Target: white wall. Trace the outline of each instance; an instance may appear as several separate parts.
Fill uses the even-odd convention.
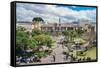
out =
[[[10,63],[10,2],[13,0],[0,0],[0,68],[13,68],[9,65]],[[44,68],[100,68],[99,66],[100,66],[99,64],[100,60],[99,58],[99,62],[89,63],[85,63],[71,64],[67,64],[57,65],[53,65],[39,66],[34,66],[36,68],[41,68],[39,67]],[[35,2],[33,1],[38,2],[36,1],[40,2],[44,2],[57,3],[73,4],[77,4],[90,5],[98,5],[100,7],[100,6],[99,3],[100,5],[100,0],[29,0],[30,1],[31,1]],[[98,22],[98,26],[99,26],[98,28],[99,30],[100,28],[100,24]],[[98,47],[99,52],[100,53],[100,49],[99,51],[100,48],[100,44],[99,46],[99,49]],[[100,36],[100,31],[98,30],[99,32],[98,31],[99,34],[99,38]],[[30,67],[26,67],[28,68],[32,68],[33,66]],[[24,0],[24,1],[28,1],[28,0]],[[100,17],[100,13],[98,16]],[[99,12],[100,10],[100,9],[99,7]],[[99,54],[99,55],[100,58],[100,54]],[[99,41],[99,45],[100,43]],[[25,68],[24,66],[23,68]]]

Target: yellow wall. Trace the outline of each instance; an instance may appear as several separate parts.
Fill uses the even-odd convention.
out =
[[[32,24],[32,29],[36,29],[34,28],[41,30],[41,24],[39,23],[36,23]]]

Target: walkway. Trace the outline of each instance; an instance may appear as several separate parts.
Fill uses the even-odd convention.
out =
[[[41,63],[53,63],[51,62],[55,63],[56,63],[67,62],[66,57],[63,53],[64,51],[68,52],[69,51],[68,48],[61,44],[58,43],[64,40],[64,37],[62,36],[58,36],[60,37],[54,37],[54,39],[56,42],[56,47],[53,51],[51,55],[46,57],[42,59],[40,60],[42,60]],[[55,62],[54,61],[54,56],[55,58]]]

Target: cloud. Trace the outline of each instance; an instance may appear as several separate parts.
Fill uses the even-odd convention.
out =
[[[51,5],[35,4],[31,4],[21,3],[17,3],[17,7],[16,10],[17,8],[16,12],[17,16],[17,21],[33,21],[31,20],[35,17],[42,17],[46,23],[47,22],[51,23],[56,22],[56,23],[59,22],[59,17],[61,20],[61,22],[65,23],[69,22],[76,21],[83,18],[89,20],[93,21],[94,23],[96,20],[96,9],[92,10],[87,9],[89,10],[83,10],[77,11],[73,10],[70,8],[63,6],[65,7],[61,6]],[[77,8],[76,6],[72,6],[72,7]]]

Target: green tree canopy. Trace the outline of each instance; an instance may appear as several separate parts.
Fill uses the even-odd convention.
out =
[[[27,30],[23,27],[17,27],[16,30],[16,45],[27,45],[27,40],[29,37],[26,31],[24,30]]]
[[[25,54],[25,52],[27,48],[27,42],[29,38],[29,36],[25,28],[23,27],[16,27],[16,55],[20,56],[24,56]]]
[[[45,22],[44,21],[41,17],[34,17],[32,21],[33,22],[37,23],[41,22]]]
[[[86,31],[84,30],[83,30],[79,28],[75,30],[78,36],[78,37],[82,36],[82,34]]]
[[[38,43],[33,37],[29,39],[28,42],[28,46],[32,49],[36,48]]]
[[[32,36],[38,35],[42,34],[42,31],[38,29],[33,29],[32,32]]]
[[[40,35],[34,36],[33,38],[37,41],[39,45],[47,45],[49,48],[50,46],[53,42],[51,38],[50,37],[50,36],[42,34]]]
[[[73,41],[73,40],[77,35],[76,31],[74,30],[66,30],[68,31],[64,31],[64,33],[66,41]]]

